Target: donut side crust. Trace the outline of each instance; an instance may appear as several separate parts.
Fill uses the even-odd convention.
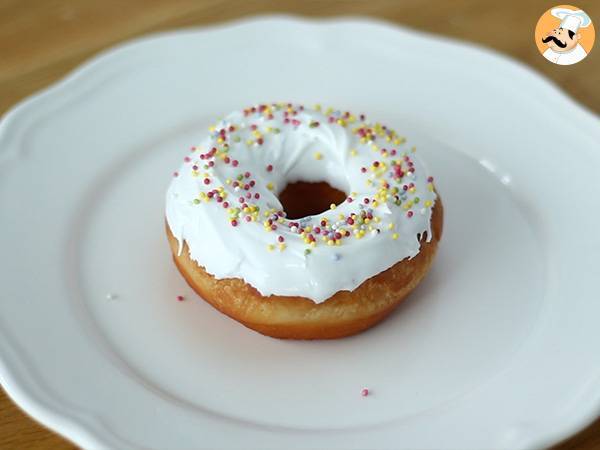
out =
[[[426,243],[425,235],[421,237],[421,249],[415,257],[400,261],[388,269],[368,279],[353,291],[339,291],[324,302],[318,304],[307,298],[275,295],[263,296],[252,286],[240,279],[216,279],[190,258],[188,244],[184,242],[182,253],[178,255],[179,243],[166,224],[168,239],[176,266],[190,286],[206,301],[218,310],[249,328],[267,336],[286,339],[333,339],[357,334],[375,325],[387,317],[418,284],[427,273],[434,259],[443,229],[443,205],[438,194],[431,217],[432,240]]]

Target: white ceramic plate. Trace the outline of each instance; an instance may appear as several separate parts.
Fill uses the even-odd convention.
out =
[[[141,39],[102,54],[53,87],[25,101],[5,116],[0,126],[0,287],[0,372],[2,385],[29,414],[84,447],[139,448],[462,448],[528,448],[550,445],[594,419],[600,407],[600,305],[595,282],[598,278],[600,131],[598,118],[585,111],[540,76],[510,60],[483,50],[362,19],[313,22],[272,16],[200,30],[180,31]],[[212,119],[231,110],[261,101],[320,102],[367,114],[395,126],[417,146],[434,173],[446,206],[445,233],[435,266],[423,285],[385,323],[359,336],[331,342],[280,341],[261,336],[228,319],[194,296],[172,264],[164,233],[163,212],[164,194],[172,173],[190,145],[197,143]],[[373,391],[366,399],[359,394],[364,385]]]

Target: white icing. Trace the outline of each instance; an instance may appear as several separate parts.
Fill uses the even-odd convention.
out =
[[[422,163],[404,140],[378,125],[372,137],[362,137],[355,131],[362,126],[374,129],[375,125],[335,111],[327,113],[294,105],[289,107],[288,123],[284,122],[288,105],[273,104],[265,111],[231,113],[219,122],[197,149],[189,154],[168,189],[166,200],[166,219],[171,231],[181,246],[186,242],[192,259],[218,279],[239,277],[254,287],[263,295],[302,296],[321,303],[340,290],[353,290],[366,280],[406,258],[413,258],[420,250],[418,235],[425,232],[431,240],[430,218],[435,196]],[[274,231],[266,231],[264,213],[271,208],[282,210],[277,194],[289,183],[299,181],[325,181],[353,197],[333,209],[298,221],[279,218]],[[329,245],[313,231],[325,217],[334,226],[342,213],[345,217],[370,210],[375,219],[361,225],[365,235],[360,239],[355,236],[361,229],[356,220],[353,227],[344,221],[335,227],[353,234],[338,240],[342,245]],[[250,192],[253,198],[245,201],[261,209],[249,223],[242,212],[237,219],[237,227],[230,224],[230,211],[217,201],[215,194],[211,199],[203,198],[209,191],[222,187],[231,208],[240,206],[239,197]],[[314,248],[307,244],[290,222],[301,222],[300,227],[313,225],[312,235],[318,240]],[[252,174],[242,184],[256,183],[249,191],[232,187],[236,177],[245,172]],[[389,183],[387,199],[380,198],[374,208],[373,202],[382,181]],[[402,160],[405,175],[399,180],[393,178],[393,161]],[[218,142],[220,129],[228,130],[231,125],[236,131],[226,133],[224,141]],[[202,160],[201,156],[213,148],[219,150],[215,156]],[[400,206],[390,191],[395,187],[399,189]],[[414,172],[409,174],[405,154],[412,160]],[[279,249],[279,235],[284,238],[285,249]],[[379,168],[371,169],[375,160],[380,163]],[[415,189],[402,190],[412,182]],[[239,161],[239,166],[233,167],[233,160]],[[212,160],[214,167],[204,166]],[[273,190],[268,189],[269,182],[273,184]],[[371,199],[367,206],[363,198]],[[387,148],[387,156],[380,153]],[[203,183],[207,177],[211,184]],[[375,181],[369,186],[367,179]]]

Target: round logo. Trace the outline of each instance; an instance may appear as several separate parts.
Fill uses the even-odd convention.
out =
[[[558,5],[546,11],[538,20],[535,31],[535,42],[538,49],[544,58],[555,64],[562,65],[569,65],[577,63],[587,57],[592,49],[595,38],[595,30],[591,19],[584,11],[575,6],[569,5]]]

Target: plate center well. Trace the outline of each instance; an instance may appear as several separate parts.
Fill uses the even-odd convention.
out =
[[[256,423],[297,428],[340,428],[375,424],[413,416],[436,408],[480,386],[508,364],[534,326],[543,295],[543,258],[534,231],[507,188],[479,163],[461,153],[432,143],[419,146],[434,176],[446,210],[444,234],[437,259],[429,275],[402,306],[380,326],[358,336],[334,341],[301,342],[276,340],[254,333],[211,308],[188,287],[172,262],[164,231],[164,196],[172,170],[176,169],[189,142],[197,142],[196,134],[189,132],[150,143],[142,150],[115,163],[113,169],[101,174],[85,201],[83,228],[79,234],[79,270],[83,305],[96,326],[99,345],[105,345],[123,361],[125,370],[187,407]],[[373,394],[365,398],[360,395],[361,388],[368,387]],[[176,296],[185,295],[185,301],[178,302]],[[108,293],[117,295],[113,300],[106,299]]]

